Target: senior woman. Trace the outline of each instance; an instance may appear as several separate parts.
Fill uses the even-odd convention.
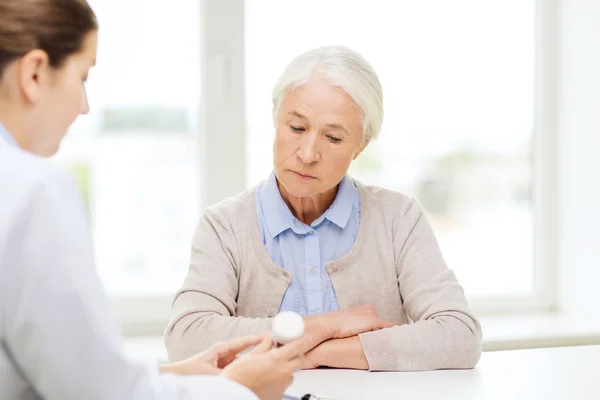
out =
[[[359,54],[343,46],[327,46],[314,49],[295,58],[284,71],[273,91],[273,115],[276,132],[274,143],[274,172],[259,186],[207,209],[195,231],[189,273],[174,300],[171,321],[164,336],[169,356],[172,361],[186,358],[220,341],[263,332],[269,329],[271,320],[279,311],[291,310],[305,316],[307,334],[315,346],[306,356],[306,369],[321,366],[388,371],[407,371],[474,367],[481,355],[481,327],[467,304],[462,287],[445,263],[432,230],[419,204],[405,195],[354,181],[346,174],[350,165],[379,133],[383,116],[382,88],[374,70]]]

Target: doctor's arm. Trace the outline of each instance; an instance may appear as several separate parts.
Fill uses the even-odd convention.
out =
[[[92,245],[86,216],[74,183],[68,178],[60,176],[53,181],[37,185],[19,214],[15,216],[17,223],[9,234],[4,261],[18,266],[16,283],[11,286],[8,304],[3,305],[7,329],[4,335],[4,345],[12,362],[39,395],[46,400],[71,399],[110,399],[114,400],[208,398],[226,398],[231,395],[241,399],[256,399],[255,395],[248,389],[221,376],[185,377],[173,374],[159,374],[158,363],[141,364],[128,361],[124,355],[120,332],[94,267]]]

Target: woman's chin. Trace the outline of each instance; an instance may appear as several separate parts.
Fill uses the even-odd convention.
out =
[[[314,183],[315,182],[308,182],[304,180],[296,180],[293,176],[292,179],[287,179],[286,181],[282,182],[285,189],[289,194],[295,197],[309,197],[319,194],[318,189]]]

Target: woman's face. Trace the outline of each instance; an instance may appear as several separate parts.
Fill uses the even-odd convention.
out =
[[[353,100],[342,90],[319,78],[315,78],[289,91],[280,105],[276,118],[276,132],[274,144],[274,168],[277,179],[291,195],[298,197],[309,197],[323,193],[335,187],[346,173],[351,163],[364,150],[363,136],[362,113]]]
[[[85,85],[90,68],[95,64],[97,47],[97,33],[94,31],[87,34],[81,51],[68,57],[60,68],[56,69],[49,66],[40,67],[36,83],[34,79],[22,82],[22,89],[26,94],[29,105],[28,119],[30,120],[29,126],[27,150],[42,156],[51,156],[57,152],[61,142],[70,126],[80,114],[86,114],[89,110]]]

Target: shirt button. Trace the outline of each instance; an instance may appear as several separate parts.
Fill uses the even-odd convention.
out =
[[[317,271],[318,270],[314,267],[312,267],[311,266],[310,271],[311,274],[315,274]]]
[[[307,233],[310,235],[314,234],[314,230],[313,232],[312,230]]]

